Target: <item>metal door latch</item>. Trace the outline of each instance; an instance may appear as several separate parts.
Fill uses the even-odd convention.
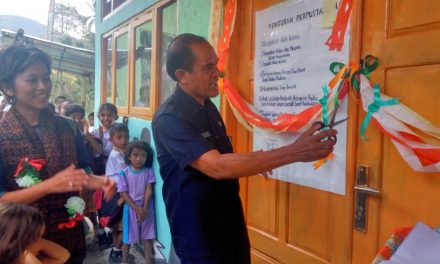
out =
[[[367,204],[367,199],[368,195],[378,196],[381,192],[368,186],[368,182],[369,168],[365,166],[359,166],[357,170],[356,179],[356,184],[354,188],[355,192],[355,208],[354,221],[355,229],[362,232],[366,232],[367,210],[368,209]]]

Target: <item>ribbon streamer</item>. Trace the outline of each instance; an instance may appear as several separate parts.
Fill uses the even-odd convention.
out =
[[[325,84],[324,86],[323,84],[322,89],[324,94],[322,98],[318,100],[321,105],[322,109],[322,121],[325,126],[329,125],[328,124],[328,110],[327,106],[328,100],[328,90]]]
[[[332,33],[328,39],[324,44],[328,45],[330,50],[335,50],[340,51],[344,43],[344,38],[351,12],[352,8],[352,0],[342,0],[339,6],[337,15],[334,26],[333,25]]]
[[[436,173],[440,172],[440,143],[435,140],[429,140],[433,143],[428,143],[419,134],[412,130],[409,126],[414,127],[419,129],[427,135],[431,134],[438,135],[440,129],[433,126],[426,120],[413,112],[408,110],[406,106],[401,103],[385,107],[374,113],[371,118],[371,123],[387,137],[391,140],[402,157],[414,171]],[[371,83],[365,75],[360,75],[360,91],[363,109],[368,113],[368,107],[374,100],[374,90]],[[381,98],[392,99],[388,96],[381,94]]]
[[[384,106],[388,106],[392,105],[399,104],[399,100],[397,99],[381,100],[380,93],[380,89],[378,84],[375,84],[373,88],[374,90],[374,101],[370,104],[368,106],[368,112],[362,123],[360,133],[363,140],[366,140],[365,133],[367,127],[373,114],[377,112],[380,108]]]
[[[223,22],[223,27],[221,37],[219,42],[218,51],[218,56],[219,60],[217,64],[218,69],[222,72],[225,70],[225,66],[227,61],[228,53],[230,42],[231,36],[233,32],[235,21],[236,12],[237,6],[237,0],[228,0],[225,6]]]
[[[379,61],[376,57],[369,55],[360,63],[352,62],[347,65],[335,62],[330,65],[330,69],[335,75],[333,79],[329,81],[328,85],[331,90],[339,83],[338,89],[334,92],[329,92],[328,101],[335,101],[331,105],[327,104],[328,112],[331,112],[340,100],[344,99],[349,89],[353,89],[362,101],[354,97],[354,102],[361,103],[367,114],[361,129],[361,137],[365,139],[365,130],[370,122],[392,141],[404,160],[416,171],[425,172],[440,172],[440,146],[426,143],[424,139],[405,124],[407,124],[436,139],[440,139],[440,129],[435,126],[401,103],[380,93],[378,87],[375,90],[369,81],[369,75],[379,66]],[[251,131],[256,126],[269,131],[282,132],[286,131],[293,132],[298,131],[312,123],[319,117],[323,109],[322,104],[317,104],[306,109],[298,115],[286,114],[280,116],[273,121],[268,120],[261,115],[252,105],[245,101],[227,78],[219,78],[219,87],[224,96],[225,95],[234,114],[242,125]],[[218,48],[219,58],[218,69],[224,72],[231,36],[234,28],[237,0],[228,0],[225,9],[223,29]],[[352,8],[352,0],[342,0],[332,32],[326,43],[330,50],[340,50],[344,42],[344,37]],[[318,162],[319,167],[329,159],[324,159]],[[382,105],[384,101],[389,103]]]

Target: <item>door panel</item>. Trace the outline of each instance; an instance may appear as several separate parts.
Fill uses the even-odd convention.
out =
[[[380,84],[383,93],[396,98],[435,125],[440,127],[440,116],[437,111],[440,99],[440,1],[394,0],[363,0],[362,25],[361,57],[371,54],[380,58],[380,67],[371,74],[372,82]],[[368,198],[367,232],[363,233],[358,231],[353,231],[353,240],[352,263],[370,263],[379,249],[386,241],[392,233],[393,229],[404,226],[412,226],[418,221],[422,221],[431,226],[440,226],[440,198],[439,194],[440,186],[440,173],[429,174],[414,172],[406,163],[399,154],[391,141],[380,134],[371,124],[366,133],[368,141],[359,141],[357,147],[357,164],[369,166],[371,179],[369,185],[380,190],[381,196]],[[359,128],[365,114],[363,112],[358,122]]]
[[[252,249],[252,263],[299,263],[303,264],[334,263],[347,263],[349,248],[349,239],[351,232],[350,202],[351,192],[347,191],[346,195],[342,196],[310,188],[271,179],[267,180],[260,176],[246,178],[240,181],[241,191]],[[258,11],[279,3],[284,0],[244,0],[238,2],[237,14],[234,32],[231,42],[229,62],[226,75],[232,82],[241,95],[249,102],[253,102],[253,72],[255,29],[255,15]],[[228,126],[228,133],[232,135],[234,146],[236,152],[247,152],[252,151],[252,134],[237,122],[225,100],[222,100],[222,113]],[[353,139],[348,139],[349,149],[353,147]],[[351,186],[353,181],[347,180],[347,186]]]
[[[278,208],[277,204],[278,204],[279,189],[277,184],[275,183],[270,184],[264,181],[252,181],[252,180],[248,182],[249,195],[248,198],[248,209],[249,207],[247,225],[251,228],[256,229],[263,233],[267,236],[277,237],[278,231]],[[263,192],[257,192],[252,190],[266,190]]]

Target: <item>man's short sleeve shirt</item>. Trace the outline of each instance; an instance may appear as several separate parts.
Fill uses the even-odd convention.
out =
[[[221,117],[215,105],[207,98],[203,106],[177,86],[175,93],[164,102],[156,113],[153,122],[153,134],[156,146],[161,176],[164,182],[162,190],[173,237],[173,243],[178,253],[183,254],[188,246],[203,247],[198,250],[201,254],[216,255],[211,251],[222,247],[218,246],[234,239],[240,239],[243,234],[244,222],[239,193],[238,180],[216,180],[191,167],[190,164],[208,151],[215,149],[223,154],[232,152],[232,146]]]

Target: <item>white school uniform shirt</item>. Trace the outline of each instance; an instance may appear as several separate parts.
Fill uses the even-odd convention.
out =
[[[110,152],[110,153],[107,161],[105,175],[109,177],[113,180],[114,180],[116,184],[118,183],[118,179],[121,172],[126,166],[124,159],[124,154],[114,149]]]
[[[107,157],[109,157],[111,150],[112,152],[113,147],[112,142],[111,144],[110,137],[108,129],[107,131],[103,132],[102,145],[103,143],[103,155]],[[94,129],[91,134],[94,135],[95,138],[100,139],[100,135],[99,128],[94,128]],[[100,155],[95,155],[95,157],[99,156]]]

